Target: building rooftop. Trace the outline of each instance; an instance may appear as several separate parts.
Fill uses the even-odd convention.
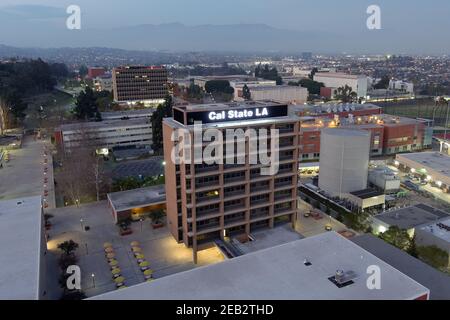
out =
[[[448,214],[443,211],[433,208],[423,204],[419,204],[417,205],[395,210],[385,212],[381,214],[374,216],[377,220],[385,223],[390,226],[396,226],[402,229],[411,229],[421,225],[430,223],[449,216]]]
[[[159,300],[163,299],[190,300],[200,299],[211,300],[217,299],[226,300],[278,300],[282,299],[291,300],[308,299],[315,300],[332,299],[336,300],[355,299],[415,299],[430,293],[428,289],[355,244],[334,232],[330,232],[313,237],[254,252],[215,264],[180,273],[128,288],[94,297],[99,300],[126,300],[130,299]],[[380,290],[368,290],[367,285],[367,268],[374,265],[379,266],[381,270],[382,285]],[[344,271],[345,282],[338,285],[334,281],[337,269]]]
[[[135,118],[150,117],[153,113],[156,110],[152,108],[145,108],[147,109],[131,110],[126,110],[110,112],[102,112],[101,115],[103,121],[108,120],[117,120],[129,118]]]
[[[165,203],[166,197],[165,189],[165,185],[159,185],[151,187],[136,189],[125,191],[106,194],[116,211],[122,211],[132,209],[138,207],[146,206]]]
[[[436,237],[441,239],[448,243],[450,243],[450,217],[446,218],[448,219],[444,219],[426,226],[422,226],[421,225],[420,230],[433,234]]]
[[[418,153],[401,154],[397,155],[397,159],[404,159],[415,162],[420,165],[424,167],[425,169],[429,168],[440,173],[442,175],[450,177],[450,156],[448,156],[438,152],[422,152]]]
[[[354,79],[354,80],[365,77],[364,75],[352,75],[344,73],[325,72],[319,72],[314,75],[316,77],[341,78],[344,79]]]
[[[122,120],[110,120],[100,121],[82,122],[67,124],[60,125],[61,131],[67,131],[90,130],[95,129],[110,128],[128,126],[142,125],[147,124],[151,124],[150,119],[143,117],[145,118],[138,118]]]
[[[370,234],[365,234],[349,239],[353,242],[406,275],[418,282],[429,289],[430,289],[430,299],[437,300],[450,300],[450,277],[403,251]]]
[[[0,251],[2,254],[0,256],[0,300],[4,299],[21,300],[34,300],[39,298],[39,284],[40,264],[41,246],[43,234],[41,233],[42,219],[42,201],[40,196],[30,197],[4,201],[0,201]]]
[[[364,190],[357,191],[355,192],[351,192],[352,195],[361,199],[369,199],[374,197],[378,197],[383,195],[385,194],[374,189],[366,189]]]
[[[244,102],[221,103],[199,104],[194,104],[183,106],[177,106],[177,108],[190,112],[197,111],[208,111],[232,109],[246,108],[255,107],[261,107],[282,106],[286,104],[281,104],[276,102],[270,101],[242,101]]]

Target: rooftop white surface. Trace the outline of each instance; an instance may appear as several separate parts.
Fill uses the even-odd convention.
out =
[[[429,290],[360,247],[334,232],[330,232],[248,254],[216,264],[177,274],[139,285],[98,296],[92,299],[105,300],[158,300],[162,299],[191,300],[199,299],[210,300],[222,299],[231,300],[278,300],[283,299],[292,300],[311,299],[315,300],[334,299],[340,300],[353,299],[414,299],[429,293]],[[340,289],[327,278],[334,276],[337,270],[356,273],[353,284]],[[367,268],[373,265],[379,266],[381,271],[381,290],[369,290],[367,286]],[[311,267],[304,265],[305,259],[312,263]]]
[[[22,198],[4,201],[0,201],[0,300],[4,299],[13,300],[31,300],[38,299],[41,232],[41,196]]]

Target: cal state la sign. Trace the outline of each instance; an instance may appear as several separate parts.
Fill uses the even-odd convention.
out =
[[[232,108],[224,110],[205,111],[203,112],[193,112],[188,114],[188,125],[192,125],[195,121],[200,121],[203,123],[217,123],[222,122],[237,121],[256,120],[276,117],[280,117],[287,116],[288,112],[287,105],[278,105],[276,106],[253,107],[251,108],[238,108],[234,109]]]

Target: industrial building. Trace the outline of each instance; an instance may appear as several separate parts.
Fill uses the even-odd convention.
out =
[[[167,211],[169,229],[176,240],[193,249],[194,261],[201,246],[217,239],[222,239],[234,234],[241,234],[248,237],[253,230],[263,227],[272,228],[279,223],[294,222],[297,210],[297,200],[299,117],[288,116],[287,105],[265,102],[249,102],[243,103],[174,106],[174,117],[165,119],[163,125]],[[209,129],[217,129],[225,135],[225,131],[238,129],[242,132],[252,129],[280,130],[279,145],[278,149],[279,163],[278,171],[273,175],[262,175],[261,171],[264,165],[250,162],[255,154],[250,152],[256,142],[245,137],[237,137],[228,143],[244,146],[245,153],[240,153],[235,149],[231,156],[223,154],[224,164],[206,164],[202,159],[200,163],[186,162],[188,155],[183,152],[181,164],[174,164],[171,155],[176,145],[171,136],[182,130],[188,135],[190,141],[194,141],[194,121],[202,121],[202,133]],[[268,150],[275,150],[271,143]],[[239,157],[245,161],[238,162]]]
[[[3,252],[0,256],[0,300],[38,300],[46,298],[46,264],[47,242],[44,224],[44,219],[42,201],[43,199],[39,196],[10,200],[0,201],[0,252]]]
[[[88,122],[69,124],[64,124],[57,128],[54,133],[56,144],[65,152],[69,152],[73,149],[82,146],[94,146],[99,152],[107,154],[110,149],[121,147],[138,147],[151,149],[152,141],[152,128],[150,119],[146,118],[136,118],[125,120],[110,120],[95,122]]]
[[[321,149],[319,181],[319,188],[323,190],[329,195],[334,196],[343,197],[351,192],[367,189],[370,146],[370,133],[362,130],[355,130],[326,128],[321,131]]]
[[[112,73],[114,100],[119,103],[131,103],[129,104],[141,103],[145,105],[152,105],[162,103],[168,94],[168,76],[167,71],[164,67],[156,66],[126,66],[114,68]]]
[[[395,164],[403,170],[408,171],[414,174],[423,176],[428,181],[440,188],[445,192],[450,192],[450,156],[437,152],[423,152],[419,153],[397,154]]]
[[[251,100],[256,101],[261,101],[268,100],[275,101],[280,103],[293,104],[303,104],[307,102],[308,98],[308,89],[298,86],[278,85],[280,86],[261,86],[250,88]]]
[[[429,300],[430,290],[354,243],[334,232],[330,232],[251,253],[215,264],[166,277],[147,283],[93,297],[92,300],[161,300],[165,299],[186,300],[342,300]],[[382,283],[379,289],[371,290],[367,287],[369,272],[373,266],[378,266]]]
[[[388,194],[396,193],[400,190],[401,180],[396,172],[389,168],[385,166],[381,166],[379,167],[373,168],[369,170],[369,184],[374,187],[382,191],[383,193]]]
[[[93,79],[104,75],[106,72],[105,68],[101,67],[88,67],[88,71],[87,76],[89,79]]]
[[[356,93],[358,98],[366,98],[367,94],[368,80],[367,76],[361,75],[351,75],[343,73],[325,72],[319,72],[314,75],[314,81],[323,83],[327,88],[332,88],[336,89],[343,86],[348,85]]]

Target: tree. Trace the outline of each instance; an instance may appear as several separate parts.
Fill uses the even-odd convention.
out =
[[[69,256],[73,255],[76,250],[79,246],[77,243],[72,240],[70,240],[62,243],[58,244],[57,248],[61,250],[61,252],[62,250],[64,255]]]
[[[161,223],[163,218],[165,215],[164,211],[161,209],[157,209],[159,210],[154,210],[150,212],[149,216],[151,219],[153,224],[157,224]]]
[[[357,99],[357,95],[350,86],[346,85],[345,86],[337,88],[335,96],[335,98],[339,100],[344,103],[346,103],[355,102]]]
[[[93,91],[90,87],[86,87],[86,89],[79,94],[77,98],[73,112],[77,119],[86,120],[94,118],[98,118],[98,105],[97,98]]]
[[[164,103],[159,105],[151,117],[152,126],[153,142],[152,147],[155,153],[161,153],[163,146],[163,137],[162,122],[164,118],[171,117],[172,113],[173,102],[171,96],[167,96]]]
[[[87,77],[86,76],[88,73],[88,69],[85,65],[81,65],[79,68],[78,73],[81,78]]]
[[[283,84],[282,78],[279,76],[276,67],[271,68],[270,69],[268,64],[266,64],[263,68],[260,63],[255,69],[255,77],[263,78],[263,79],[276,81],[276,84],[279,85]]]
[[[380,234],[379,237],[385,241],[404,251],[409,251],[411,248],[412,244],[412,240],[407,231],[396,226],[392,226],[385,232]]]
[[[317,67],[314,67],[309,75],[309,79],[312,80],[314,79],[315,74],[319,71]]]
[[[248,84],[245,84],[242,89],[242,96],[245,101],[247,101],[251,100],[251,94],[250,90],[247,85]]]
[[[448,252],[445,251],[436,246],[420,246],[416,249],[419,258],[428,264],[440,270],[444,270],[448,268],[449,258]]]
[[[388,75],[384,75],[378,83],[374,85],[374,89],[388,89],[389,87],[390,79]]]
[[[309,94],[314,94],[319,95],[320,93],[320,89],[323,87],[325,87],[324,83],[313,81],[315,80],[307,79],[303,79],[298,82],[299,85],[308,89]]]

